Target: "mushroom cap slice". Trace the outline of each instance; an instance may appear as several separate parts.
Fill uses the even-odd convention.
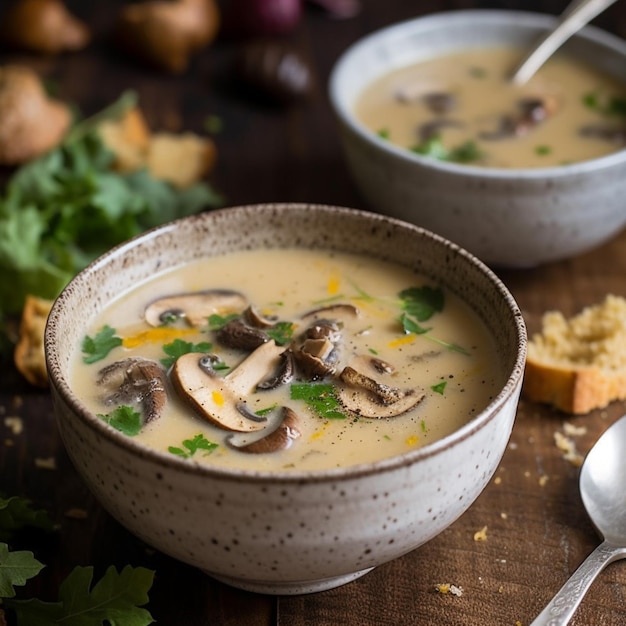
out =
[[[295,412],[289,407],[282,407],[282,416],[273,429],[267,429],[269,432],[263,436],[252,439],[243,435],[236,434],[230,435],[227,439],[227,443],[238,450],[248,453],[261,454],[271,453],[287,449],[292,445],[294,440],[300,437],[301,433],[298,427],[298,418]]]
[[[360,313],[359,309],[354,305],[347,303],[338,303],[311,310],[301,316],[303,320],[312,319],[328,318],[334,320],[353,319],[359,317]]]
[[[356,415],[369,418],[386,418],[395,417],[409,411],[422,401],[425,396],[423,390],[413,389],[404,390],[381,383],[359,372],[350,366],[346,366],[339,375],[339,400],[346,409]]]
[[[265,419],[250,419],[249,412],[245,410],[246,402],[254,392],[258,383],[274,371],[278,365],[284,348],[277,346],[273,340],[260,346],[237,366],[228,376],[221,377],[198,363],[208,355],[189,353],[178,358],[172,369],[171,375],[172,381],[180,396],[192,406],[200,416],[227,430],[242,432],[249,432],[259,430],[265,427]]]
[[[206,323],[209,316],[215,314],[222,314],[242,311],[247,305],[247,298],[242,294],[235,291],[223,289],[215,289],[186,293],[176,294],[163,297],[151,302],[144,311],[144,317],[147,323],[153,326],[159,326],[164,324],[170,316],[183,319],[192,326],[201,326]]]

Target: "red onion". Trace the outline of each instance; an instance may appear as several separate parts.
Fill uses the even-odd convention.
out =
[[[225,0],[223,11],[224,31],[231,35],[243,37],[281,35],[292,31],[299,24],[302,14],[302,0]]]

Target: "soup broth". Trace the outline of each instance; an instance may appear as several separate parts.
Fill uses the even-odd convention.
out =
[[[365,126],[397,145],[427,156],[458,163],[503,168],[532,168],[562,165],[597,158],[624,148],[626,141],[626,87],[624,83],[564,55],[554,55],[525,85],[515,86],[510,81],[512,70],[523,56],[524,51],[504,48],[469,50],[402,68],[380,78],[366,89],[356,103],[355,114]]]
[[[78,347],[72,370],[72,386],[90,410],[147,446],[198,462],[223,467],[276,471],[325,469],[370,462],[402,454],[452,433],[485,408],[505,382],[491,334],[475,313],[458,297],[407,268],[375,259],[335,252],[292,249],[245,251],[202,260],[154,277],[114,301],[91,324],[82,347]],[[193,313],[201,294],[214,301]],[[215,423],[225,415],[230,410],[229,424]]]

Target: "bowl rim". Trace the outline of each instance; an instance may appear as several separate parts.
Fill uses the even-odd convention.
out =
[[[478,176],[492,179],[541,181],[545,179],[557,179],[576,176],[610,168],[626,162],[626,148],[593,159],[556,166],[528,168],[501,168],[452,163],[417,154],[381,138],[356,119],[349,105],[340,94],[342,78],[353,58],[382,41],[429,27],[444,29],[449,25],[458,24],[468,27],[475,25],[502,26],[520,25],[525,28],[546,29],[554,25],[558,18],[553,15],[529,11],[500,9],[467,9],[436,12],[402,21],[379,29],[357,40],[342,52],[332,67],[328,83],[328,94],[336,119],[362,140],[399,160],[462,176]],[[587,25],[569,39],[593,43],[624,57],[626,64],[626,40],[593,25]],[[351,104],[355,101],[358,94],[353,94]]]
[[[164,468],[171,468],[181,473],[217,477],[235,482],[252,482],[263,484],[321,483],[355,479],[362,476],[380,474],[420,462],[462,442],[494,420],[499,412],[521,388],[525,364],[528,339],[525,322],[521,311],[513,296],[504,283],[487,265],[465,249],[437,234],[419,226],[391,217],[363,210],[325,204],[289,202],[250,204],[223,208],[181,218],[146,231],[114,247],[96,259],[74,277],[55,300],[47,319],[44,341],[46,363],[54,402],[58,402],[57,394],[85,426],[114,445]],[[431,239],[484,275],[502,298],[514,322],[517,342],[517,353],[505,383],[487,406],[462,426],[448,435],[418,449],[372,462],[321,470],[296,470],[278,471],[237,469],[217,467],[202,463],[191,463],[174,455],[148,447],[116,430],[89,410],[72,391],[55,350],[59,323],[67,300],[73,298],[71,291],[82,287],[89,290],[90,277],[101,270],[107,263],[155,237],[175,232],[179,223],[201,221],[205,227],[213,219],[221,219],[226,213],[286,210],[291,208],[296,210],[317,211],[323,214],[338,212],[364,218],[373,223],[392,225]]]

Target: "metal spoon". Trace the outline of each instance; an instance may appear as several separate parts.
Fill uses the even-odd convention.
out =
[[[557,593],[551,601],[530,626],[563,626],[568,623],[584,596],[597,576],[609,563],[626,557],[626,415],[609,427],[588,453],[581,469],[579,484],[583,503],[591,520],[604,540],[586,559]]]
[[[538,41],[530,52],[516,69],[512,77],[512,83],[519,85],[525,83],[564,42],[576,32],[617,0],[573,0],[566,8],[560,17],[555,28]]]

